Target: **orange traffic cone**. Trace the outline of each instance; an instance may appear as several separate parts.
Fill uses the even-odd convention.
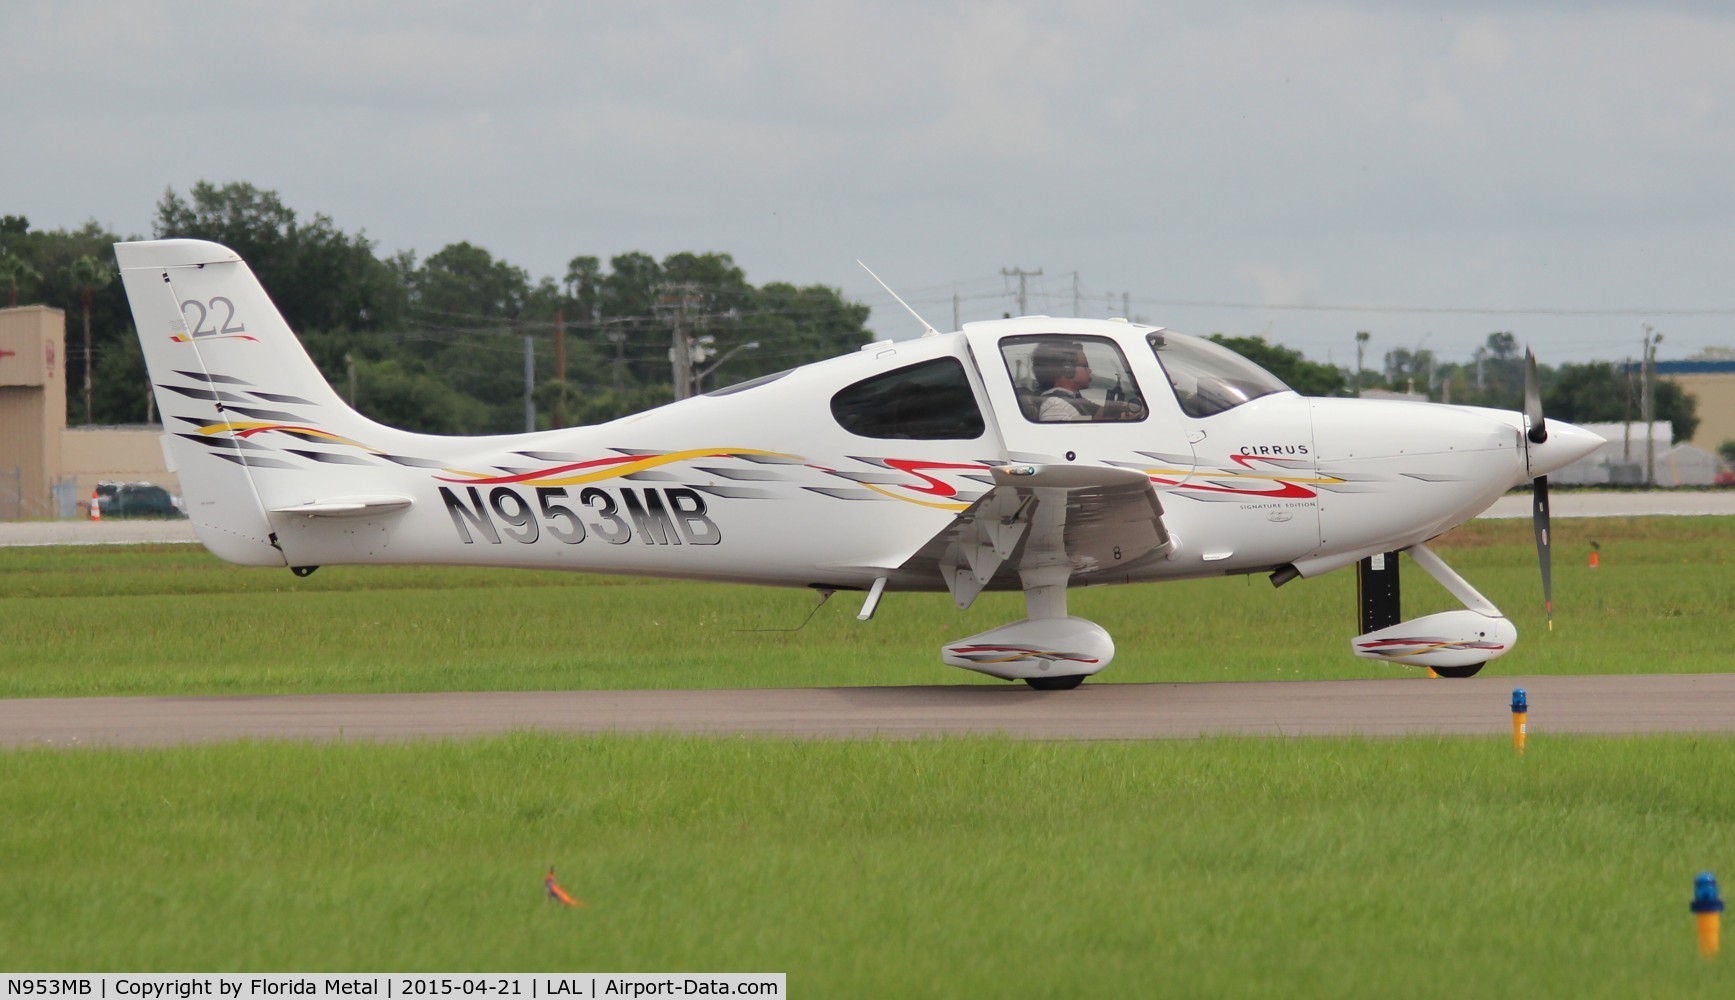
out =
[[[101,521],[101,515],[100,498],[96,490],[93,489],[90,505],[90,521]]]
[[[1593,551],[1589,556],[1589,568],[1594,569],[1598,568],[1599,564],[1599,558],[1598,553]]]

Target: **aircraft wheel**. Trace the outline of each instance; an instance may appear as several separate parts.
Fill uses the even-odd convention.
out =
[[[1473,664],[1473,665],[1458,667],[1433,667],[1434,672],[1441,677],[1450,678],[1467,678],[1475,676],[1483,667],[1484,663]]]
[[[1086,674],[1049,677],[1025,678],[1026,683],[1034,689],[1044,691],[1069,690],[1076,688],[1085,680]]]

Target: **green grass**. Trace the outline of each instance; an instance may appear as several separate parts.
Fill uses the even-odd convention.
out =
[[[392,745],[229,744],[161,750],[0,752],[0,968],[11,970],[785,970],[796,994],[818,996],[1351,995],[1726,996],[1735,988],[1728,966],[1697,957],[1687,899],[1700,869],[1735,880],[1735,738],[1562,738],[1534,728],[1523,759],[1503,739],[1265,740],[1057,743],[961,738],[893,743],[535,735]],[[963,615],[942,595],[892,595],[869,624],[843,594],[800,632],[751,631],[798,625],[815,598],[801,592],[568,575],[439,568],[328,568],[311,578],[225,566],[193,546],[0,549],[0,696],[957,683],[976,677],[938,664],[941,642],[1023,616],[1017,595],[988,595]],[[1735,602],[1734,518],[1558,522],[1555,633],[1544,631],[1527,524],[1479,521],[1436,548],[1519,624],[1520,646],[1492,668],[1515,674],[1725,671]],[[1351,658],[1354,577],[1343,572],[1279,589],[1243,578],[1074,592],[1072,610],[1109,628],[1121,651],[1105,680],[1241,680],[1384,676],[1395,670]],[[1455,606],[1431,581],[1405,564],[1406,612],[1416,615]],[[588,908],[571,912],[543,901],[540,878],[548,863]],[[1602,568],[1584,567],[1591,537],[1602,543]]]
[[[855,621],[860,595],[841,594],[796,633],[817,597],[801,591],[553,573],[434,567],[330,567],[303,581],[284,571],[228,567],[194,546],[0,548],[0,697],[173,694],[1000,683],[939,664],[941,643],[1024,617],[1019,594],[988,594],[962,614],[944,594],[891,594],[871,623]],[[1735,599],[1735,517],[1563,520],[1556,525],[1555,631],[1546,631],[1529,525],[1517,521],[1477,522],[1442,539],[1436,550],[1513,619],[1522,635],[1516,650],[1490,668],[1513,674],[1711,672],[1726,670]],[[1355,632],[1353,572],[1341,571],[1274,590],[1264,579],[1243,577],[1073,591],[1070,610],[1109,629],[1119,650],[1103,681],[1308,679],[1388,676],[1403,669],[1352,658],[1348,645]],[[1458,606],[1431,579],[1404,560],[1405,613],[1412,616]],[[1593,537],[1602,544],[1602,567],[1592,572],[1585,562]]]
[[[19,751],[0,757],[9,819],[0,835],[0,967],[15,970],[405,970],[788,971],[791,991],[804,996],[1175,995],[1728,996],[1735,967],[1699,959],[1687,904],[1697,870],[1735,871],[1735,740],[1723,738],[1563,738],[1537,732],[1522,759],[1502,739],[1271,740],[1051,743],[964,739],[888,743],[531,735],[410,745],[229,745],[149,751]],[[566,910],[543,901],[540,880],[548,864],[588,909]]]

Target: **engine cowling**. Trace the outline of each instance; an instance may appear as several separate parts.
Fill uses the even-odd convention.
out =
[[[1095,674],[1105,668],[1114,656],[1114,642],[1106,630],[1090,621],[1074,617],[1063,617],[1020,621],[949,643],[942,648],[942,659],[947,664],[1011,680],[1022,680]]]
[[[1508,652],[1517,641],[1517,629],[1508,619],[1465,610],[1457,610],[1430,615],[1403,622],[1359,636],[1351,642],[1356,656],[1425,667],[1464,668],[1484,663]]]

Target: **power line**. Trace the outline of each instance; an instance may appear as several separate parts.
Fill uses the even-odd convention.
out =
[[[1509,315],[1630,317],[1637,318],[1663,316],[1690,317],[1735,316],[1735,306],[1624,306],[1602,307],[1516,305],[1512,306],[1464,306],[1403,304],[1259,302],[1173,298],[1148,295],[1130,295],[1133,303],[1144,307],[1193,308],[1330,313],[1504,316]],[[1005,278],[1020,277],[1018,292],[1004,285],[998,290],[963,290],[970,285],[980,286],[988,278],[911,289],[905,300],[921,304],[948,302],[956,295],[958,301],[1003,300],[1035,300],[1059,304],[1076,298],[1084,302],[1102,299],[1107,293],[1096,292],[1081,282],[1076,293],[1071,287],[1058,291],[1041,282],[1026,282],[1024,278],[1040,275],[1041,271],[1020,273],[1015,267],[1001,270]],[[879,298],[871,293],[865,302]]]
[[[1520,306],[1516,307],[1479,307],[1287,303],[1256,303],[1204,300],[1182,300],[1135,297],[1135,303],[1174,308],[1211,308],[1286,311],[1478,315],[1529,315],[1641,317],[1662,315],[1675,316],[1735,316],[1735,307],[1613,307],[1609,308]]]

